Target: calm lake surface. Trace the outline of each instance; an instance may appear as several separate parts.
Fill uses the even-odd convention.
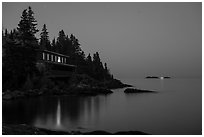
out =
[[[2,122],[13,123],[29,124],[34,126],[56,130],[64,130],[68,131],[73,130],[79,130],[83,132],[97,130],[103,130],[111,132],[135,130],[153,134],[201,134],[202,128],[202,79],[166,79],[162,80],[156,79],[132,79],[128,80],[123,80],[123,82],[134,85],[135,87],[143,89],[156,90],[159,92],[157,93],[127,94],[123,93],[124,89],[116,89],[111,95],[103,95],[92,97],[78,97],[74,96],[52,97],[40,97],[32,99],[27,99],[4,102],[3,104],[2,117]]]

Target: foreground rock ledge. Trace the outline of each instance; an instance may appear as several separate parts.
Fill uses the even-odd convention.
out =
[[[37,90],[39,89],[24,91],[15,90],[13,91],[9,91],[3,92],[2,99],[5,100],[19,99],[20,98],[34,97],[46,95],[69,95],[86,96],[92,96],[101,95],[105,95],[113,93],[110,89],[97,87],[88,87],[79,85],[77,86],[76,86],[66,90],[54,89],[45,89]]]
[[[60,88],[56,86],[52,88],[46,88],[46,87],[39,89],[22,90],[18,90],[10,91],[8,90],[3,92],[2,97],[3,101],[8,100],[17,99],[21,98],[34,97],[45,95],[67,95],[86,96],[107,95],[112,93],[114,93],[110,90],[113,89],[128,87],[132,87],[132,86],[127,84],[123,84],[120,80],[114,79],[109,81],[101,82],[97,82],[93,80],[90,83],[91,79],[91,78],[83,76],[83,77],[81,76],[83,80],[81,80],[81,82],[74,83],[69,87],[64,88]],[[96,82],[95,83],[95,84],[92,83]]]
[[[107,131],[98,130],[90,132],[71,131],[70,132],[60,131],[54,131],[46,129],[34,127],[28,125],[22,124],[15,125],[11,124],[7,124],[3,123],[2,126],[2,134],[5,135],[147,135],[149,134],[139,131],[120,131],[115,133],[105,132]]]
[[[124,93],[156,93],[156,91],[146,90],[139,89],[133,88],[128,88],[124,90]]]

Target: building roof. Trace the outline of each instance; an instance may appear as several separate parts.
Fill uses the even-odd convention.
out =
[[[47,50],[39,50],[40,52],[44,52],[56,55],[65,57],[69,58],[69,56],[55,52]]]

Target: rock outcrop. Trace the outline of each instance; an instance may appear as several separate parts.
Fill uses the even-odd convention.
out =
[[[124,93],[156,93],[156,91],[146,90],[138,89],[132,88],[128,88],[124,90]]]

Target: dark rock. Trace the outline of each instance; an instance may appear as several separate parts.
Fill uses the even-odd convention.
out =
[[[148,76],[145,78],[157,79],[159,79],[159,77],[155,76]]]
[[[95,131],[83,133],[85,135],[113,135],[111,133],[104,131],[100,130],[96,130],[98,131]]]
[[[114,89],[128,87],[132,87],[132,86],[127,84],[123,84],[120,80],[114,79],[112,79],[101,81],[96,80],[87,75],[82,75],[84,74],[80,75],[78,74],[76,77],[77,80],[71,83],[73,84],[77,84],[81,86],[92,87],[102,87],[110,89]]]
[[[114,93],[110,90],[105,88],[94,87],[82,86],[77,85],[77,86],[71,88],[69,92],[70,95],[80,95],[89,96],[93,96],[101,94],[107,94]]]
[[[47,129],[39,128],[23,124],[9,124],[3,123],[2,126],[2,134],[5,135],[146,135],[148,134],[143,132],[137,131],[120,131],[113,134],[105,131],[99,130],[88,132],[73,131],[69,132],[63,131],[55,131]]]
[[[149,134],[139,131],[122,131],[114,133],[114,135],[147,135]]]
[[[2,98],[4,100],[8,100],[22,97],[25,95],[23,93],[17,90],[13,90],[15,91],[8,91],[3,93]]]
[[[108,81],[102,82],[99,86],[103,87],[101,86],[103,86],[110,89],[114,89],[128,87],[132,87],[132,85],[124,84],[119,80],[115,79],[113,79]]]
[[[170,79],[172,77],[167,76],[163,77],[166,79]]]
[[[30,89],[29,91],[28,89],[28,93],[27,96],[32,97],[38,96],[38,93],[39,91],[35,89]]]
[[[33,127],[28,125],[22,124],[15,125],[11,124],[7,124],[3,123],[2,128],[2,134],[5,135],[70,135],[70,133],[69,132],[59,131],[55,131],[39,128]]]
[[[41,95],[43,95],[43,91],[39,91],[38,93],[39,97]]]
[[[111,90],[104,88],[93,88],[90,90],[99,94],[106,94],[113,93]]]
[[[19,98],[24,97],[24,93],[22,91],[16,90],[12,92],[12,96],[15,98]]]
[[[7,124],[3,124],[2,127],[2,134],[5,135],[40,135],[47,134],[45,133],[34,127],[33,127],[26,125],[15,125]]]
[[[2,97],[3,100],[8,100],[12,99],[12,98],[11,94],[4,94]]]
[[[71,133],[64,131],[55,131],[41,128],[37,128],[42,132],[44,133],[42,134],[41,135],[45,134],[48,135],[71,135]]]
[[[144,90],[131,88],[128,88],[123,91],[126,93],[156,93],[156,91]]]
[[[80,75],[76,75],[76,80],[71,80],[69,84],[61,84],[62,86],[57,85],[59,84],[53,84],[53,86],[44,86],[39,89],[32,89],[26,90],[24,89],[20,91],[17,90],[13,91],[4,91],[2,95],[3,100],[7,100],[14,99],[29,97],[35,97],[43,95],[80,95],[87,96],[106,95],[112,93],[113,93],[110,89],[122,88],[127,87],[131,87],[131,85],[125,84],[123,84],[120,80],[114,79],[107,80],[103,81],[99,81],[92,78],[87,75],[82,75],[84,74]]]
[[[37,89],[32,89],[25,91],[20,91],[16,90],[11,92],[12,91],[7,92],[3,92],[2,97],[3,100],[8,100],[21,98],[26,97],[36,97],[42,95],[76,95],[91,96],[95,96],[100,94],[104,94],[104,95],[108,94],[113,93],[112,91],[106,88],[96,87],[92,87],[87,85],[81,84],[80,85],[76,85],[70,88],[64,89],[59,89],[58,87],[52,88],[54,89],[50,89],[44,88],[39,90]]]

